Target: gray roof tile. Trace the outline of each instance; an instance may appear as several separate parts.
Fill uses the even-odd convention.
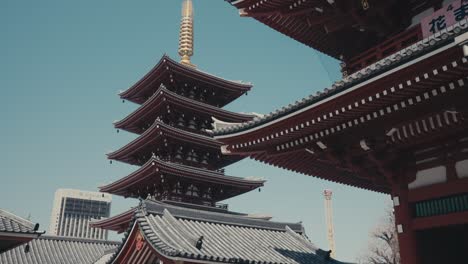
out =
[[[230,213],[215,212],[203,210],[200,210],[172,205],[152,200],[147,200],[143,202],[146,213],[162,215],[166,209],[168,211],[173,215],[178,218],[209,221],[209,222],[227,224],[235,226],[242,226],[256,228],[285,231],[287,226],[297,232],[303,232],[303,227],[301,223],[285,223],[266,220],[252,218],[245,215],[234,214]]]
[[[286,263],[290,264],[339,263],[334,261],[329,262],[325,261],[325,252],[316,247],[302,235],[296,233],[287,227],[284,231],[255,228],[247,226],[236,226],[228,224],[215,223],[207,221],[178,218],[172,216],[170,212],[166,210],[163,215],[155,214],[150,214],[139,220],[140,223],[147,223],[151,228],[144,229],[144,233],[151,241],[153,245],[169,255],[193,259],[222,259],[226,262],[242,263],[249,261],[248,263]],[[195,247],[196,242],[200,236],[204,237],[201,251]]]
[[[0,232],[4,232],[25,233],[36,233],[34,230],[35,224],[27,220],[17,216],[4,210],[0,209]]]
[[[256,220],[243,216],[201,211],[173,206],[150,200],[142,201],[135,215],[135,220],[146,239],[157,251],[169,257],[176,257],[186,259],[208,260],[213,262],[226,263],[245,263],[258,264],[262,263],[293,264],[334,264],[343,263],[332,259],[326,259],[326,252],[313,245],[303,233],[302,225],[298,224],[279,223],[266,220]],[[204,236],[203,245],[200,250],[195,247],[196,243],[201,236]],[[131,229],[126,234],[127,238]]]
[[[74,264],[91,264],[101,259],[106,255],[112,254],[109,250],[117,249],[119,243],[115,242],[97,240],[81,239],[47,236],[42,236],[28,243],[30,248],[29,252],[25,254],[25,245],[20,246],[0,254],[0,264]],[[108,255],[106,259],[110,258]]]

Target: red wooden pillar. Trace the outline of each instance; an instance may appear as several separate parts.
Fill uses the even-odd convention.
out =
[[[395,184],[393,187],[394,207],[395,218],[395,222],[397,230],[400,253],[401,263],[404,264],[421,264],[418,250],[418,246],[416,234],[412,227],[412,212],[408,197],[408,188],[406,179],[401,179],[399,184]]]

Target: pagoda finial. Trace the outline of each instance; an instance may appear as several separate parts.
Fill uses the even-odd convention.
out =
[[[184,0],[182,7],[182,16],[180,30],[179,43],[179,47],[178,52],[181,57],[181,63],[194,67],[190,60],[194,53],[193,48],[193,5],[192,0]]]

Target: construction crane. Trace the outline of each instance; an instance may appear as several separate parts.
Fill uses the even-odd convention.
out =
[[[334,258],[335,258],[336,253],[334,237],[333,215],[332,204],[332,190],[326,189],[325,191],[324,189],[325,205],[326,220],[327,228],[327,237],[329,245],[331,252],[330,256]]]

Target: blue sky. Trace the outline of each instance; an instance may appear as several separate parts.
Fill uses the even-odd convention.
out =
[[[115,162],[111,165],[104,154],[118,148],[136,136],[129,133],[116,133],[111,122],[122,118],[136,108],[135,104],[122,102],[117,95],[118,91],[127,89],[152,68],[165,52],[176,60],[181,1],[168,0],[148,1],[99,0],[62,1],[56,0],[26,1],[2,0],[0,4],[0,85],[1,93],[0,116],[0,207],[25,217],[30,214],[33,221],[41,223],[42,229],[48,229],[54,191],[60,187],[94,190],[99,186],[118,179],[137,168]],[[325,88],[340,77],[337,62],[251,19],[239,17],[236,9],[221,0],[195,0],[195,55],[192,60],[200,69],[231,80],[251,81],[254,85],[253,91],[227,106],[228,110],[267,113]],[[334,217],[337,258],[352,261],[366,248],[369,232],[384,213],[388,196],[337,184],[293,173],[249,160],[245,160],[227,168],[227,174],[235,176],[262,176],[268,181],[261,192],[253,192],[228,200],[231,210],[254,213],[272,214],[277,221],[302,221],[311,240],[322,248],[327,249],[326,232],[322,189],[333,188]],[[115,215],[138,202],[114,196],[112,210]]]

